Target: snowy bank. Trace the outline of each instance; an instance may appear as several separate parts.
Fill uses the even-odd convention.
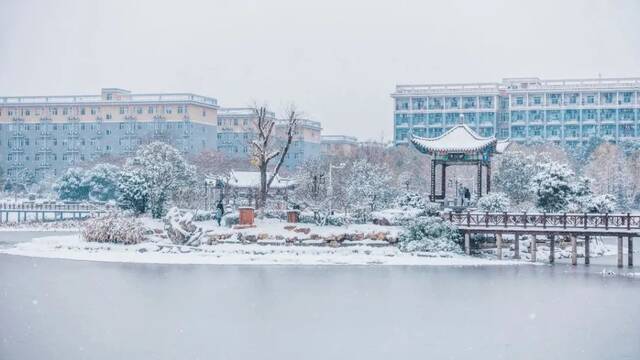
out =
[[[160,242],[147,242],[135,245],[124,245],[84,242],[79,235],[39,237],[29,242],[17,244],[12,248],[0,249],[0,253],[15,255],[50,258],[112,262],[174,264],[226,264],[241,265],[245,264],[320,265],[420,265],[445,266],[517,265],[528,263],[519,261],[500,261],[459,255],[412,253],[405,253],[392,246],[374,247],[362,244],[340,247],[290,245],[223,243],[193,247]]]

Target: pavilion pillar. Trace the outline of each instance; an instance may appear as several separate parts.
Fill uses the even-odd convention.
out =
[[[550,235],[548,236],[550,241],[549,246],[549,263],[552,264],[554,263],[555,259],[555,237],[554,235]]]
[[[519,234],[517,233],[515,233],[514,238],[514,254],[513,259],[520,259],[519,240]]]
[[[442,163],[441,166],[442,170],[441,177],[441,194],[443,199],[445,198],[446,188],[446,164]]]
[[[502,259],[502,233],[498,233],[495,235],[496,239],[496,254],[498,260]]]
[[[431,160],[431,201],[435,203],[436,179],[436,164],[435,160]]]
[[[486,166],[486,179],[487,185],[486,193],[488,194],[491,190],[491,164],[489,161]]]
[[[483,162],[479,161],[477,167],[477,195],[479,199],[482,195],[482,163]]]

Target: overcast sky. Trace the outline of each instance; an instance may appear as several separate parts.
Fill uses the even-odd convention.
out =
[[[534,76],[549,78],[640,76],[640,0],[556,0],[428,1],[320,0],[316,1],[286,0],[163,1],[159,0],[133,1],[129,0],[69,1],[0,0],[0,96],[31,95],[95,94],[103,87],[122,87],[137,92],[192,92],[217,98],[221,106],[245,106],[254,102],[265,102],[279,112],[292,102],[310,118],[322,122],[325,134],[349,134],[364,139],[392,138],[392,104],[389,94],[398,83],[497,82],[503,77]]]

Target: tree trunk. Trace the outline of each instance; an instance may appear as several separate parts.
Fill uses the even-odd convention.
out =
[[[259,202],[257,205],[258,208],[262,208],[264,207],[266,203],[267,189],[267,164],[265,163],[264,165],[260,166],[260,187]]]

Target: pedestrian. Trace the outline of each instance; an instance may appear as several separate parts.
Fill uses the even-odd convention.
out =
[[[464,198],[467,205],[469,204],[471,196],[471,194],[468,188],[466,186],[464,189]]]
[[[224,214],[224,207],[221,200],[217,203],[215,217],[216,219],[219,227],[220,225],[221,227],[221,220]]]

